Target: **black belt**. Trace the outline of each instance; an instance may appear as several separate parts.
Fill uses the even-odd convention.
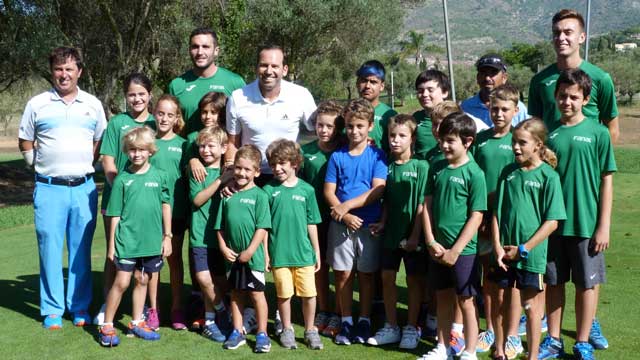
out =
[[[49,177],[38,174],[36,174],[36,181],[38,182],[50,184],[55,185],[60,185],[72,187],[78,186],[83,184],[93,178],[93,174],[88,174],[82,177],[72,178],[66,179],[68,178]]]

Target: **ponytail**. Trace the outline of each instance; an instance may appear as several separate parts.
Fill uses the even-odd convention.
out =
[[[550,149],[545,145],[543,145],[540,152],[540,156],[541,160],[542,160],[548,164],[554,169],[557,165],[557,157],[555,153],[555,152]]]

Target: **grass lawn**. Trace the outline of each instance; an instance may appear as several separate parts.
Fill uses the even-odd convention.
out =
[[[33,215],[31,206],[13,206],[0,209],[0,295],[0,322],[3,326],[0,341],[4,359],[25,358],[99,358],[104,356],[150,358],[170,358],[181,357],[193,359],[217,357],[240,358],[250,355],[254,337],[249,336],[250,346],[234,351],[223,351],[220,345],[191,332],[175,332],[164,324],[161,330],[162,340],[154,343],[123,337],[121,345],[114,349],[102,349],[96,341],[97,327],[74,328],[69,319],[65,319],[63,330],[50,332],[42,330],[38,304],[39,277],[37,247],[32,221]],[[638,350],[635,340],[637,315],[640,311],[640,303],[635,300],[640,286],[640,263],[637,259],[636,240],[639,234],[637,220],[640,216],[640,149],[623,148],[615,150],[620,171],[614,176],[615,190],[611,248],[607,253],[608,283],[603,287],[598,314],[611,348],[596,353],[598,359],[621,359]],[[284,359],[316,358],[323,359],[345,358],[349,359],[383,357],[391,359],[411,359],[431,349],[431,343],[422,341],[418,349],[410,353],[402,352],[390,347],[378,348],[358,346],[338,347],[325,338],[325,350],[312,352],[303,347],[296,351],[285,351],[275,341],[271,353],[261,357]],[[101,220],[97,228],[93,245],[94,301],[92,311],[96,310],[102,300],[101,291],[101,269],[104,257],[104,236]],[[575,327],[572,301],[568,301],[563,331],[567,352],[574,341]],[[130,312],[130,295],[125,296],[119,312],[124,315],[116,322],[120,333],[126,326]],[[162,273],[161,293],[163,297],[162,308],[168,309],[168,267]],[[299,303],[295,301],[294,319],[299,340],[302,336]],[[406,292],[400,289],[400,319],[406,319]],[[274,287],[270,282],[267,294],[272,314],[275,307]],[[568,286],[567,299],[573,299],[572,286]],[[397,282],[404,288],[404,277],[401,273]],[[480,359],[489,359],[486,354]]]

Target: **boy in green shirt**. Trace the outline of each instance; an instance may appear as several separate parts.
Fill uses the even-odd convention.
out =
[[[564,297],[565,283],[571,278],[576,288],[576,343],[572,351],[578,359],[593,359],[594,345],[606,349],[607,342],[596,342],[592,335],[594,326],[599,331],[600,326],[594,316],[597,304],[596,286],[606,281],[603,252],[609,247],[609,243],[613,188],[613,173],[617,170],[609,133],[606,127],[584,115],[582,107],[589,102],[592,83],[588,75],[578,68],[560,72],[555,93],[557,105],[561,113],[560,126],[549,135],[548,147],[558,155],[558,165],[556,169],[560,176],[567,213],[567,219],[550,241],[547,271],[547,312],[549,332],[540,349],[540,356],[560,356],[563,352],[563,345],[560,334]]]
[[[291,321],[291,298],[295,293],[301,298],[305,330],[304,335],[305,343],[312,349],[322,349],[323,345],[314,322],[316,303],[315,274],[321,267],[316,223],[320,223],[321,219],[313,187],[296,176],[296,172],[303,160],[298,143],[288,140],[280,139],[271,143],[267,149],[267,159],[275,177],[263,189],[269,196],[269,200],[272,222],[269,239],[270,267],[273,273],[279,312],[283,326],[280,338],[281,345],[289,350],[297,348],[294,332]]]
[[[129,332],[145,340],[158,340],[161,336],[149,328],[143,319],[143,308],[151,275],[160,271],[163,264],[163,257],[170,256],[172,251],[171,242],[171,208],[166,174],[149,163],[149,157],[157,150],[153,131],[145,127],[138,127],[125,134],[123,149],[127,152],[130,162],[129,168],[116,177],[106,214],[112,217],[109,232],[107,258],[115,263],[116,273],[114,282],[107,296],[106,302],[104,323],[99,332],[99,341],[101,345],[110,347],[120,344],[113,325],[113,320],[123,294],[130,284],[131,276],[135,271],[136,284],[133,292],[133,303],[132,320],[129,324]]]
[[[478,335],[478,327],[473,297],[477,294],[478,278],[476,251],[477,230],[482,221],[483,212],[487,209],[486,203],[487,199],[484,174],[477,164],[469,158],[467,152],[475,138],[476,128],[472,119],[464,113],[452,113],[445,118],[439,127],[438,133],[442,151],[446,160],[431,167],[427,184],[425,202],[426,209],[423,213],[423,224],[427,248],[433,260],[429,270],[429,279],[436,290],[437,310],[438,345],[422,358],[429,360],[438,359],[446,359],[449,354],[449,329],[454,319],[454,302],[458,302],[462,311],[465,334],[465,349],[461,353],[461,360],[476,359],[476,343]]]
[[[423,110],[417,111],[412,115],[418,124],[416,130],[415,137],[414,154],[418,157],[424,159],[427,152],[438,145],[434,131],[431,117],[433,111],[436,106],[444,101],[449,96],[450,84],[448,77],[439,70],[426,70],[419,74],[415,81],[415,87],[418,100]],[[439,119],[444,119],[444,116]]]
[[[430,130],[432,135],[435,140],[435,144],[427,150],[421,149],[420,153],[415,152],[414,156],[415,158],[425,160],[432,166],[439,161],[444,160],[444,156],[440,147],[438,136],[438,128],[443,119],[450,114],[456,112],[461,112],[459,105],[452,101],[444,101],[434,106],[430,113]]]
[[[227,277],[231,288],[231,309],[234,329],[222,346],[226,349],[236,349],[247,342],[243,329],[243,299],[250,297],[254,304],[258,326],[254,351],[258,353],[270,352],[271,343],[266,332],[268,308],[264,293],[265,287],[265,273],[268,256],[265,252],[268,231],[271,227],[268,196],[264,191],[255,185],[254,180],[259,175],[262,156],[258,148],[253,145],[244,145],[236,152],[234,160],[234,187],[237,191],[230,196],[222,199],[216,218],[214,229],[219,230],[217,235],[219,248],[228,263]]]
[[[368,339],[368,344],[376,346],[400,342],[400,349],[416,349],[420,338],[417,322],[422,296],[422,291],[425,287],[426,255],[419,245],[421,238],[422,216],[426,182],[429,167],[426,161],[412,158],[412,147],[414,143],[417,124],[412,115],[400,114],[391,118],[389,124],[389,138],[391,162],[388,167],[387,183],[385,188],[383,212],[380,222],[369,225],[371,230],[382,235],[383,247],[382,268],[383,295],[387,323],[373,336]],[[398,322],[396,309],[398,293],[396,285],[396,276],[402,261],[405,265],[409,295],[407,324],[401,331]]]

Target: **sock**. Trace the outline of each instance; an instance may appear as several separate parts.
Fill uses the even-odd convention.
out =
[[[215,305],[214,304],[214,309],[216,312],[220,312],[225,310],[226,309],[225,305],[223,301],[222,301]]]
[[[351,325],[353,325],[353,320],[352,316],[343,316],[342,318],[342,322],[346,322],[350,324]]]
[[[463,333],[464,325],[462,324],[457,323],[453,323],[452,326],[452,331],[454,332],[458,332],[456,333],[461,334]]]
[[[360,316],[359,321],[364,321],[368,323],[369,325],[371,322],[369,317],[361,317]]]
[[[433,329],[437,328],[437,317],[431,314],[428,314],[427,316],[426,323],[426,327],[429,328]]]
[[[132,320],[131,323],[135,326],[139,325],[142,321],[143,323],[143,320]]]
[[[215,320],[215,312],[205,312],[205,320],[213,320],[211,321]]]

